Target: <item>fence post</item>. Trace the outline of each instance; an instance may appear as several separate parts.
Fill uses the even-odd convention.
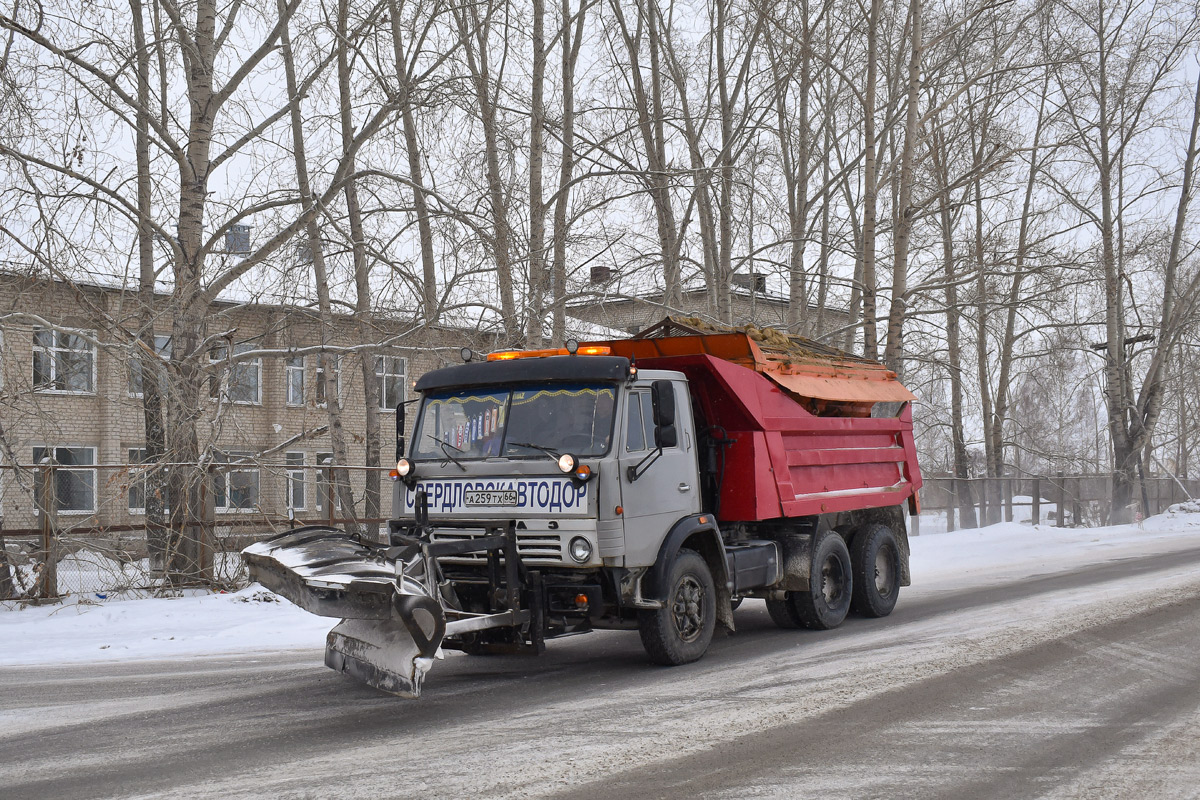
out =
[[[43,461],[39,471],[39,496],[37,506],[40,518],[41,548],[42,569],[39,575],[37,597],[43,600],[54,600],[58,598],[57,581],[57,533],[58,529],[57,510],[56,473],[53,461],[47,457]]]
[[[1031,511],[1032,519],[1032,524],[1036,525],[1040,524],[1041,482],[1040,476],[1032,479]]]
[[[1058,492],[1057,495],[1057,512],[1056,527],[1065,527],[1065,516],[1066,494],[1064,474],[1061,470],[1056,475],[1056,480]]]
[[[979,495],[978,527],[986,527],[989,523],[989,496],[989,478],[985,475],[981,480]]]
[[[326,471],[325,487],[324,485],[325,495],[324,499],[327,515],[327,523],[329,527],[335,527],[335,513],[334,502],[335,494],[334,483],[336,479],[334,470],[331,468]]]
[[[1005,508],[1005,521],[1012,522],[1014,518],[1013,499],[1013,477],[1007,477],[1003,479],[1003,485]]]
[[[4,517],[0,513],[0,600],[15,599],[15,589],[12,576],[12,570],[5,545],[4,528]]]
[[[1082,509],[1083,477],[1078,477],[1075,482],[1076,488],[1072,502],[1073,514],[1073,524],[1078,527],[1082,525]]]
[[[952,533],[955,529],[955,517],[958,510],[959,496],[959,480],[956,476],[951,478],[950,483],[951,488],[947,506],[947,531]]]
[[[209,479],[201,484],[201,519],[199,528],[198,559],[197,567],[200,580],[210,583],[214,582],[215,524],[215,496],[211,473]]]

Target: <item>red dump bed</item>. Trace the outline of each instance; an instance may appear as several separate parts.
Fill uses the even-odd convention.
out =
[[[816,352],[794,337],[785,337],[782,344],[753,329],[596,342],[610,347],[614,354],[635,358],[639,368],[679,370],[689,378],[698,427],[717,426],[714,435],[734,441],[725,450],[725,467],[721,489],[720,516],[723,521],[755,521],[895,505],[908,501],[914,512],[921,480],[913,437],[911,394],[880,364],[830,351]]]

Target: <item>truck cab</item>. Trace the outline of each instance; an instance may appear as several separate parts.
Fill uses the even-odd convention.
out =
[[[515,355],[479,364],[465,364],[428,373],[415,386],[421,395],[407,459],[401,461],[402,478],[395,484],[393,534],[411,536],[421,507],[430,542],[464,541],[484,535],[485,527],[461,527],[468,522],[514,517],[516,547],[526,570],[536,570],[545,594],[545,638],[600,627],[634,627],[639,606],[661,607],[643,597],[642,577],[657,562],[665,537],[678,523],[701,516],[698,450],[686,377],[677,371],[637,369],[627,358],[596,354]],[[483,612],[493,588],[487,579],[487,558],[478,552],[441,558],[438,563],[463,607]],[[533,642],[516,640],[513,631],[492,629],[445,642],[469,651],[510,650]]]

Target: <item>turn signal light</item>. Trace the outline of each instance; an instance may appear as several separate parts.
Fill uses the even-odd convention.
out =
[[[400,477],[398,472],[396,469],[392,469],[389,473],[389,477],[393,482],[398,481]]]
[[[574,473],[574,477],[581,482],[585,482],[591,477],[592,473],[591,469],[586,465],[581,464],[576,469]]]
[[[584,608],[588,607],[588,595],[580,593],[576,596],[575,601],[577,607]]]

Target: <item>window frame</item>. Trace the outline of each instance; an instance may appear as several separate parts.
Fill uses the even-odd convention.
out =
[[[307,391],[307,381],[306,376],[307,360],[305,355],[285,357],[284,361],[285,393],[285,406],[292,408],[303,407],[305,404]],[[298,372],[300,381],[298,401],[294,401],[292,395],[292,378]],[[299,365],[290,363],[299,360]]]
[[[144,374],[140,372],[141,360],[138,356],[133,356],[129,359],[126,380],[126,392],[128,397],[140,399],[144,398],[144,391],[133,391],[134,363],[139,366],[139,375],[144,381]],[[168,361],[171,356],[172,338],[171,334],[154,334],[154,347],[157,355],[164,361]],[[164,397],[169,384],[169,376],[164,379],[165,384],[161,393]],[[164,347],[159,346],[159,339],[164,340]]]
[[[86,516],[96,514],[98,507],[98,447],[93,445],[43,445],[31,446],[32,461],[36,465],[40,464],[36,450],[53,450],[53,457],[56,463],[55,469],[56,479],[59,473],[65,472],[76,473],[89,473],[91,480],[91,509],[65,509],[60,507],[56,508],[56,513],[60,515],[77,516]],[[91,465],[62,465],[58,463],[58,450],[85,450],[91,452]],[[60,505],[62,494],[56,491],[56,505]],[[41,513],[35,500],[35,515]]]
[[[644,453],[655,449],[653,436],[654,432],[652,403],[649,389],[638,388],[628,393],[626,407],[626,424],[624,450],[627,453]],[[631,449],[629,445],[630,422],[629,417],[635,397],[637,402],[642,425],[642,433],[643,443],[640,449]]]
[[[291,512],[304,512],[308,510],[306,471],[307,454],[302,451],[287,451],[284,455],[286,507]],[[298,485],[302,501],[300,505],[294,505],[294,488]],[[299,456],[299,464],[292,460],[294,456]]]
[[[33,326],[31,366],[33,391],[39,394],[77,396],[95,396],[97,392],[98,368],[98,350],[95,343],[84,337],[96,338],[94,329],[50,328],[40,326]],[[90,388],[85,390],[53,388],[52,384],[58,380],[58,353],[63,352],[79,353],[84,351],[61,347],[53,343],[48,347],[38,344],[38,332],[48,332],[53,339],[60,335],[78,336],[87,347],[90,355]],[[50,353],[51,385],[38,385],[36,378],[36,361],[39,353]]]
[[[148,469],[143,466],[138,468],[137,464],[146,464],[145,457],[147,449],[144,445],[140,447],[126,447],[129,467],[130,482],[127,491],[127,503],[128,511],[131,516],[146,516],[145,498],[148,494],[147,477]],[[129,493],[133,492],[140,483],[143,503],[140,507],[129,504]],[[164,499],[163,512],[169,512],[169,500]],[[140,456],[135,456],[135,453],[140,453]]]
[[[214,470],[214,477],[219,475],[223,483],[223,489],[219,495],[214,481],[212,489],[213,500],[215,512],[224,514],[253,513],[261,511],[261,468],[252,461],[230,467],[229,463],[253,458],[255,454],[251,452],[237,451],[219,451],[214,453],[214,464],[218,466]],[[253,504],[249,506],[230,506],[228,502],[230,497],[230,478],[233,474],[254,474],[255,480],[255,496]],[[218,499],[223,499],[224,504],[218,504]]]
[[[313,512],[327,513],[324,501],[325,494],[324,487],[332,484],[333,476],[332,462],[334,453],[330,452],[320,452],[315,455],[316,471],[316,488]],[[334,513],[341,512],[341,498],[334,484],[333,499]]]
[[[407,401],[407,356],[375,355],[374,375],[379,384],[379,410],[383,412],[395,412],[396,405]],[[384,398],[386,383],[386,377],[397,377],[401,379],[399,383],[401,398],[390,404]],[[387,372],[387,363],[389,359],[399,363],[401,372]],[[382,363],[383,369],[382,373],[380,367]]]
[[[247,352],[260,348],[257,343],[243,342],[231,345],[219,344],[210,349],[209,358],[210,365],[221,365],[219,373],[214,376],[216,390],[210,383],[210,400],[215,401],[223,395],[225,400],[232,404],[252,406],[261,406],[263,402],[263,359],[261,355],[249,360],[237,361],[233,357],[241,353]],[[233,397],[231,391],[233,387],[232,379],[234,370],[253,366],[257,375],[255,383],[256,400],[240,400]],[[213,357],[212,353],[224,351],[224,356]]]
[[[342,364],[342,355],[338,353],[328,353],[325,358],[332,360],[332,372],[337,404],[340,409],[344,405],[343,384],[341,380]],[[318,357],[315,369],[314,400],[316,408],[328,408],[328,397],[322,398],[321,394],[324,390],[325,382],[322,378],[323,368]]]

